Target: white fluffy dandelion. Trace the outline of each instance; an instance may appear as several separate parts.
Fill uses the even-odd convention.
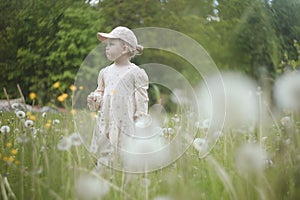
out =
[[[4,126],[1,126],[0,131],[1,133],[6,134],[10,132],[10,127],[6,125],[2,125]]]
[[[208,151],[209,147],[207,140],[202,138],[197,138],[193,141],[193,145],[195,149],[199,152],[199,155],[203,155],[204,154]]]
[[[54,124],[59,124],[60,122],[60,120],[59,119],[55,119],[51,122]]]
[[[25,118],[26,115],[24,111],[19,110],[15,112],[16,116],[20,119]]]
[[[266,166],[265,165],[266,161],[268,158],[266,151],[260,146],[257,144],[244,144],[244,145],[237,149],[236,160],[236,165],[239,170],[242,174],[245,173],[258,173],[262,171]]]
[[[288,72],[279,77],[275,82],[274,87],[274,97],[278,107],[285,110],[286,109],[293,111],[299,111],[300,107],[300,72],[298,71],[294,71],[292,72]]]
[[[70,138],[71,137],[63,137],[59,143],[57,144],[57,148],[60,150],[64,151],[68,151],[71,147],[72,146],[72,142]]]
[[[206,78],[206,83],[201,85],[198,90],[199,98],[198,103],[201,114],[205,117],[211,119],[211,123],[210,126],[219,126],[221,122],[224,122],[224,126],[227,128],[234,128],[254,123],[256,121],[258,113],[258,98],[256,94],[256,89],[257,87],[254,81],[248,77],[240,73],[227,72],[222,74],[223,85],[215,81],[219,78],[217,75]],[[214,127],[219,129],[221,127]]]
[[[32,127],[34,124],[35,123],[31,120],[26,120],[24,123],[25,127]]]
[[[79,133],[74,133],[69,136],[71,141],[71,144],[74,146],[80,146],[82,143],[82,139]]]
[[[82,175],[76,179],[75,186],[75,193],[77,198],[81,200],[85,200],[100,199],[109,192],[110,187],[108,183],[104,180],[98,177],[93,175],[88,174],[86,175]]]

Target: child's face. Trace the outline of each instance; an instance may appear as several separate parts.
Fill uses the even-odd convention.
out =
[[[124,51],[124,44],[121,40],[117,39],[107,39],[106,54],[107,58],[112,61],[114,61],[122,55]]]

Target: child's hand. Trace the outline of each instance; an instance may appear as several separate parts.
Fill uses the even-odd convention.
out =
[[[94,111],[99,109],[100,108],[101,96],[100,94],[95,92],[91,92],[87,97],[87,103],[90,110]]]

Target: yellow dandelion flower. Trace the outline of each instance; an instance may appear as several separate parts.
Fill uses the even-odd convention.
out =
[[[7,144],[6,142],[6,147],[10,148],[12,145],[12,143],[8,142]]]
[[[92,120],[95,119],[96,113],[94,112],[92,112],[91,111],[90,116]]]
[[[68,95],[67,93],[63,93],[61,96],[65,99],[69,96]]]
[[[29,93],[29,97],[32,101],[33,100],[36,98],[36,93],[32,92]]]
[[[11,152],[14,156],[15,155],[18,153],[17,149],[12,149]]]
[[[83,86],[79,86],[79,90],[83,90],[85,88]]]
[[[61,82],[56,82],[53,84],[53,88],[57,89],[58,87],[59,89],[60,83]]]
[[[33,115],[29,115],[29,119],[33,121],[37,120],[35,119],[37,118]]]
[[[76,110],[75,109],[71,109],[70,113],[73,115],[77,114],[76,113]]]
[[[3,159],[3,161],[7,161],[8,159],[8,157],[4,156]]]
[[[66,99],[61,95],[57,97],[57,100],[60,102],[62,102]]]
[[[47,122],[45,125],[45,128],[49,128],[48,129],[51,127],[51,123]]]
[[[27,117],[29,115],[31,115],[31,113],[32,112],[28,111],[26,113]]]
[[[9,162],[13,162],[14,161],[14,157],[12,156],[11,155],[8,159]]]
[[[72,84],[73,85],[70,85],[69,89],[72,91],[74,91],[78,88],[76,86]]]

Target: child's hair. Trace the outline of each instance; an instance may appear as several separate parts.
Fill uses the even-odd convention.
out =
[[[141,55],[143,51],[143,46],[138,44],[135,49],[132,45],[131,45],[128,43],[124,41],[123,41],[126,46],[128,47],[129,51],[130,58],[133,58],[137,55]]]

